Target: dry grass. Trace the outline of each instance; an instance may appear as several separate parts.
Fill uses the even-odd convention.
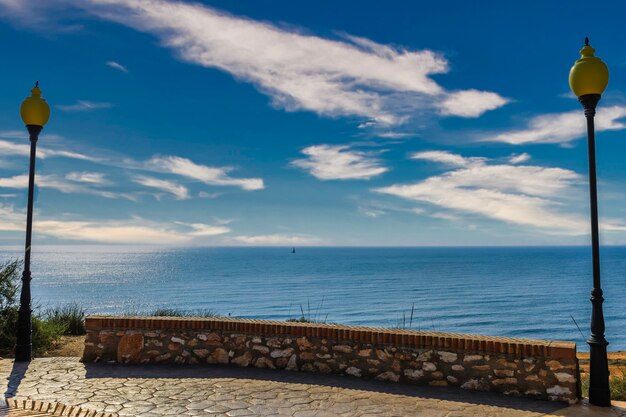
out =
[[[621,351],[617,352],[608,352],[610,379],[611,396],[613,400],[624,401],[626,400],[626,351]],[[579,352],[577,355],[579,360],[581,374],[582,396],[588,396],[589,372],[589,353],[585,352]]]
[[[85,336],[61,336],[61,338],[54,344],[52,348],[40,355],[42,357],[81,357],[83,352]]]

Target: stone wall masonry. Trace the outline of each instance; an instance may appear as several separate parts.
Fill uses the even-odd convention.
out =
[[[470,390],[495,391],[510,395],[575,403],[580,396],[579,373],[575,342],[536,341],[508,338],[321,324],[235,319],[211,319],[136,317],[92,317],[85,318],[87,331],[83,362],[102,361],[124,363],[224,364],[320,373],[334,373],[386,381],[459,387]]]

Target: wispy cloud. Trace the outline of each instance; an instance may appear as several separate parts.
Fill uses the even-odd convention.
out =
[[[63,5],[68,2],[64,0],[36,1],[38,0],[0,0],[0,17],[9,20],[17,26],[21,26],[42,31],[65,32],[74,32],[82,29],[81,24],[71,23],[60,23],[56,18],[53,13],[50,13],[50,8],[56,6]]]
[[[94,157],[80,153],[66,150],[58,150],[45,147],[38,147],[37,152],[37,157],[41,159],[49,157],[63,157],[81,160],[92,161],[97,161],[98,159]],[[30,153],[30,144],[24,143],[16,143],[11,141],[0,139],[0,154],[5,155],[16,155],[29,157]],[[0,137],[2,137],[4,132],[0,132]]]
[[[190,224],[178,222],[176,223],[181,224],[188,226],[192,229],[188,234],[195,237],[212,236],[220,235],[225,234],[230,232],[231,230],[222,223],[218,223],[217,225],[212,225],[200,223],[192,223]]]
[[[123,65],[115,61],[107,61],[106,64],[108,66],[115,69],[125,73],[128,73],[128,69]]]
[[[458,221],[460,220],[459,216],[456,216],[448,213],[442,212],[436,212],[430,214],[430,217],[438,219],[440,219],[448,221]]]
[[[206,184],[220,186],[234,186],[239,187],[245,190],[259,190],[264,188],[263,180],[259,178],[233,178],[228,174],[234,168],[226,167],[211,167],[195,163],[189,159],[175,156],[152,157],[143,167],[158,172],[169,173],[178,175],[200,181]]]
[[[377,218],[384,215],[388,214],[388,212],[382,209],[376,207],[364,205],[359,205],[358,208],[358,212],[363,215],[367,217],[373,218]]]
[[[447,165],[456,166],[483,165],[487,158],[477,157],[466,157],[446,151],[424,151],[413,153],[409,156],[411,159],[422,160],[426,160]]]
[[[157,36],[163,45],[174,50],[181,59],[191,63],[228,72],[238,79],[250,82],[271,98],[274,105],[287,110],[308,110],[326,116],[354,116],[372,120],[381,125],[400,124],[426,111],[447,116],[476,117],[485,112],[504,105],[507,100],[495,93],[472,89],[449,92],[430,77],[449,72],[449,62],[442,55],[428,49],[414,50],[376,43],[371,40],[345,34],[333,39],[306,34],[304,30],[294,29],[232,15],[199,3],[156,0],[48,0],[51,15],[56,4],[71,5],[85,12]],[[25,16],[30,6],[40,0],[23,0],[12,9],[19,8]],[[13,11],[14,18],[20,17]]]
[[[582,176],[573,171],[565,169],[523,165],[489,164],[487,160],[453,155],[459,158],[430,158],[454,166],[451,171],[411,184],[399,184],[374,189],[375,192],[392,195],[413,201],[424,202],[461,213],[474,214],[509,223],[537,228],[551,233],[566,234],[588,234],[588,223],[585,217],[570,211],[562,211],[567,207],[562,204],[567,199],[572,188],[584,182]],[[604,224],[605,230],[621,230],[625,227],[618,224]]]
[[[526,162],[530,160],[531,156],[527,153],[523,153],[521,154],[513,155],[509,157],[508,161],[513,164],[518,164]]]
[[[547,114],[534,117],[528,121],[527,127],[517,130],[511,130],[500,133],[483,135],[479,140],[489,142],[503,142],[515,145],[534,143],[544,143],[567,144],[586,135],[586,121],[581,110],[562,113]],[[626,121],[619,121],[626,117],[626,106],[612,106],[608,107],[599,107],[595,120],[596,131],[621,130],[626,128]]]
[[[402,139],[409,138],[417,136],[415,133],[403,132],[387,131],[383,131],[382,132],[378,132],[375,136],[377,137],[393,139]]]
[[[213,199],[218,197],[222,194],[220,193],[212,193],[204,191],[201,191],[197,193],[199,198],[209,199]]]
[[[102,190],[92,188],[87,185],[73,181],[69,181],[56,175],[38,175],[36,183],[37,187],[42,188],[53,189],[66,194],[89,194],[111,199],[119,199],[121,198],[133,201],[137,201],[137,196],[133,194]],[[28,186],[28,175],[17,175],[10,177],[0,178],[0,187],[19,189],[26,189]]]
[[[126,220],[77,220],[57,219],[39,216],[35,219],[34,227],[39,235],[43,235],[68,240],[114,244],[139,244],[162,245],[189,244],[204,238],[229,233],[230,229],[222,225],[213,225],[201,223],[190,224],[174,222],[170,223],[156,222],[137,217]],[[0,205],[0,231],[22,231],[25,220],[25,213],[15,210],[13,206],[7,205]]]
[[[324,145],[308,146],[301,151],[308,158],[293,160],[291,164],[308,172],[317,178],[323,180],[344,180],[357,179],[366,180],[382,174],[388,170],[386,167],[382,166],[379,160],[364,152],[352,150],[346,145]]]
[[[96,110],[101,109],[109,108],[113,106],[113,103],[103,102],[95,102],[82,100],[78,100],[76,103],[68,105],[56,105],[56,108],[63,111],[70,112],[83,112]]]
[[[232,167],[213,167],[196,163],[188,159],[172,155],[156,156],[146,161],[138,161],[123,155],[118,155],[114,158],[103,156],[98,157],[61,149],[51,149],[43,147],[38,149],[38,157],[42,158],[53,157],[64,157],[93,162],[101,165],[119,168],[127,172],[140,170],[156,174],[173,174],[199,181],[209,185],[218,186],[234,186],[248,191],[264,189],[264,181],[260,178],[236,178],[231,176]],[[49,186],[65,192],[89,192],[93,194],[97,192],[74,183],[82,183],[94,185],[105,185],[110,184],[103,173],[89,172],[71,172],[64,175],[65,180],[52,176],[48,176],[58,187]],[[137,178],[134,182],[148,187],[157,188],[173,194],[180,199],[185,199],[189,197],[187,188],[170,180],[151,177],[143,175]],[[0,139],[0,152],[4,155],[17,155],[28,157],[30,152],[30,145],[25,143],[16,143],[12,141]],[[132,195],[97,191],[102,195],[111,198],[122,196],[129,199]],[[23,132],[0,132],[0,137],[23,137]],[[219,194],[214,193],[202,192],[198,197],[207,198],[216,198]],[[136,195],[131,197],[136,200]],[[42,185],[38,179],[38,185]]]
[[[173,181],[154,178],[155,177],[141,176],[137,176],[133,178],[133,181],[144,186],[158,189],[165,192],[169,193],[175,196],[179,200],[189,199],[189,193],[188,188]]]
[[[263,235],[233,236],[228,238],[228,240],[237,243],[248,245],[270,246],[277,245],[275,246],[286,245],[312,245],[320,243],[321,240],[317,237],[309,235],[272,234]]]
[[[91,184],[105,185],[111,183],[106,178],[105,174],[101,173],[93,172],[71,172],[65,175],[66,179],[77,182],[81,182]]]

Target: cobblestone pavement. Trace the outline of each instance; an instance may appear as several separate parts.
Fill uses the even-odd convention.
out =
[[[77,358],[46,358],[33,360],[30,364],[14,363],[10,360],[0,360],[0,377],[7,382],[5,395],[80,406],[87,409],[117,413],[121,416],[292,416],[296,417],[315,416],[422,416],[435,417],[488,416],[518,417],[599,415],[626,417],[626,413],[615,409],[608,414],[600,414],[586,406],[567,407],[562,404],[508,397],[489,393],[471,392],[458,389],[403,385],[336,376],[317,375],[261,369],[212,366],[196,367],[174,366],[126,366],[107,364],[81,364]]]
[[[99,412],[89,409],[82,409],[77,406],[68,406],[58,403],[43,402],[36,400],[23,400],[12,397],[3,402],[0,399],[0,416],[3,417],[117,417],[116,415],[107,413]]]

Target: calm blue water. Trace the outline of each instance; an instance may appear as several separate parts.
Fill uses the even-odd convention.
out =
[[[35,248],[33,255],[33,297],[43,307],[77,301],[93,313],[149,312],[159,307],[170,307],[190,310],[213,309],[224,315],[270,319],[284,319],[301,316],[301,305],[306,316],[344,324],[391,327],[402,323],[404,313],[408,329],[410,311],[414,303],[412,329],[577,341],[579,350],[588,349],[570,315],[577,320],[586,338],[590,314],[589,292],[592,284],[590,250],[582,247],[532,248],[299,248],[296,254],[290,254],[291,248],[180,248],[173,249],[49,246]],[[601,251],[607,334],[611,350],[626,349],[626,247],[606,247]],[[4,247],[0,252],[0,261],[21,256],[21,249]]]

